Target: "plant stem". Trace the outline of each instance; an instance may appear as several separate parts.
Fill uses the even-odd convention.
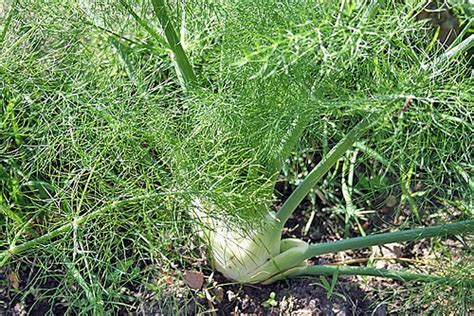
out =
[[[138,201],[145,198],[150,197],[150,195],[142,196],[138,196],[124,200],[115,201],[105,206],[87,214],[76,218],[71,222],[64,225],[46,234],[34,239],[25,242],[19,245],[12,244],[9,248],[0,252],[0,268],[2,268],[6,263],[11,256],[19,254],[25,251],[33,248],[37,246],[45,244],[50,241],[54,238],[66,233],[75,227],[88,221],[94,218],[108,210],[112,209],[121,205],[125,203],[130,202]]]
[[[320,265],[316,265],[312,266],[298,267],[276,276],[263,283],[268,284],[287,277],[292,277],[304,275],[327,275],[331,276],[338,275],[358,275],[375,276],[394,279],[405,282],[411,281],[430,282],[438,282],[447,283],[454,286],[461,286],[470,288],[474,288],[474,280],[470,279],[458,279],[447,277],[419,274],[401,271],[396,271],[384,269],[380,269],[365,267],[339,266]]]
[[[7,32],[10,26],[14,12],[15,12],[16,8],[17,1],[13,1],[13,3],[11,3],[8,15],[4,22],[2,33],[0,33],[0,48],[2,48],[6,37]]]
[[[167,14],[165,5],[164,0],[152,0],[153,7],[156,14],[164,30],[166,38],[168,42],[170,49],[173,51],[178,68],[186,84],[191,84],[196,80],[195,74],[191,65],[183,49],[170,20]]]
[[[285,202],[276,215],[279,221],[280,228],[282,229],[286,222],[297,207],[315,185],[329,170],[338,160],[358,139],[362,133],[366,131],[367,127],[375,120],[373,115],[369,115],[361,121],[333,148],[331,150],[306,177]]]
[[[294,269],[299,269],[298,265],[302,263],[307,259],[318,255],[353,249],[385,244],[395,242],[409,241],[423,238],[436,237],[457,234],[474,234],[474,220],[468,220],[455,223],[424,228],[420,228],[398,232],[379,234],[353,238],[332,242],[328,242],[315,245],[305,245],[303,244],[299,247],[292,247],[276,256],[263,265],[258,268],[255,272],[256,277],[250,280],[251,283],[261,282],[262,276],[267,276],[262,280],[272,280],[276,278],[280,279],[293,273]]]
[[[473,47],[474,47],[474,33],[457,45],[451,48],[442,55],[441,55],[439,59],[439,63],[447,61],[468,50]]]
[[[305,254],[305,258],[309,258],[318,255],[353,249],[362,248],[397,242],[401,242],[433,237],[441,237],[449,235],[470,235],[474,234],[474,220],[467,220],[454,223],[430,227],[419,228],[403,231],[389,233],[385,233],[347,239],[331,242],[327,242],[309,246]]]
[[[123,0],[120,1],[122,5],[143,28],[156,40],[165,47],[169,48],[169,46],[165,39],[154,30],[153,29],[145,20],[138,16],[138,14]],[[104,29],[102,27],[98,26],[96,26],[102,29]],[[113,35],[117,36],[114,32]],[[107,30],[105,30],[109,32],[111,31]]]
[[[21,253],[27,250],[46,243],[52,239],[69,231],[75,226],[83,223],[88,220],[92,219],[110,207],[104,207],[88,214],[84,216],[78,218],[70,223],[64,225],[46,234],[32,240],[23,243],[19,245],[12,245],[6,250],[0,253],[0,267],[1,269],[11,256]]]

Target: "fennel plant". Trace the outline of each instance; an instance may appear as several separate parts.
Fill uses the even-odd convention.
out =
[[[297,207],[316,184],[354,143],[358,140],[371,124],[376,124],[380,114],[372,114],[360,121],[323,159],[304,179],[276,213],[267,210],[262,221],[254,231],[248,232],[227,224],[226,216],[213,215],[217,206],[198,196],[192,201],[191,216],[200,224],[198,230],[201,236],[208,244],[216,269],[230,279],[243,283],[270,283],[286,277],[308,274],[323,274],[334,273],[382,276],[402,280],[439,281],[458,282],[447,278],[384,270],[380,269],[324,266],[305,266],[305,260],[317,255],[344,250],[361,248],[390,243],[456,234],[467,235],[474,235],[474,220],[470,220],[438,226],[348,239],[316,245],[311,245],[299,239],[282,239],[282,232],[285,224]],[[177,39],[177,35],[168,16],[164,1],[152,0],[154,9],[164,31],[170,48],[180,72],[189,86],[195,83],[195,75],[183,50]],[[291,129],[289,140],[284,141],[284,146],[293,146],[301,132],[302,128]],[[468,38],[465,43],[460,44],[451,50],[466,50],[472,40]],[[474,280],[466,280],[466,286],[474,287]],[[369,11],[369,16],[377,9],[375,4]],[[449,52],[441,57],[445,59],[454,54]],[[284,158],[286,149],[279,152]]]
[[[420,280],[462,285],[470,271],[438,277],[360,267],[307,266],[303,259],[329,252],[395,241],[473,232],[470,222],[370,236],[325,244],[312,245],[280,236],[286,219],[317,180],[329,197],[337,198],[341,160],[336,159],[356,140],[364,155],[358,154],[355,167],[373,166],[379,174],[388,174],[396,180],[389,187],[402,190],[400,204],[408,203],[410,215],[400,228],[417,226],[420,219],[433,218],[449,222],[451,214],[441,214],[433,196],[462,214],[456,217],[472,218],[472,126],[473,78],[464,62],[465,50],[472,42],[459,41],[447,54],[430,54],[430,31],[409,19],[417,4],[388,1],[346,1],[344,6],[328,1],[189,1],[178,2],[172,11],[163,6],[164,1],[66,1],[29,1],[26,8],[23,1],[8,1],[0,5],[0,239],[0,272],[32,275],[31,283],[23,279],[17,292],[6,278],[0,278],[0,287],[10,287],[11,307],[32,297],[38,302],[31,311],[43,302],[66,313],[136,312],[141,304],[142,292],[153,291],[167,314],[171,310],[182,312],[182,302],[169,292],[167,280],[189,267],[197,252],[191,247],[198,233],[206,243],[219,271],[239,282],[272,282],[282,278],[308,274],[342,275],[349,274],[385,276],[401,280]],[[281,181],[279,173],[299,146],[313,150],[323,161],[280,211],[273,212],[275,183]],[[355,203],[372,199],[370,193],[355,190],[351,193]],[[419,191],[411,191],[418,180],[425,186]],[[413,100],[405,111],[407,96]],[[370,121],[362,120],[373,113]]]

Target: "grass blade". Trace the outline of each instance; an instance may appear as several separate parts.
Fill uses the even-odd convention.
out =
[[[140,89],[140,81],[139,81],[133,64],[129,57],[129,51],[127,47],[123,44],[114,36],[109,36],[109,40],[111,44],[115,49],[118,55],[120,60],[123,65],[128,76],[136,87]]]

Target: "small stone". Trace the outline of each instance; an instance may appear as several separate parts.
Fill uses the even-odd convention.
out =
[[[225,293],[227,293],[227,297],[229,302],[233,301],[236,297],[236,295],[233,291],[229,290]]]
[[[391,208],[397,205],[397,198],[393,195],[389,195],[387,198],[385,203],[387,207]]]
[[[292,316],[309,316],[316,315],[316,313],[314,313],[309,309],[298,309],[300,310],[296,310],[291,313]]]

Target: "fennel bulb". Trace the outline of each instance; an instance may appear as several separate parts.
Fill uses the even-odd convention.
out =
[[[259,230],[249,231],[234,226],[222,216],[212,216],[211,214],[215,213],[212,206],[204,205],[201,200],[195,199],[193,202],[192,215],[198,222],[199,227],[198,231],[201,238],[206,241],[209,245],[213,263],[217,271],[221,272],[227,278],[243,283],[257,282],[254,280],[261,278],[255,274],[255,271],[280,253],[281,230],[277,229],[277,219],[274,212],[268,212]],[[264,279],[268,278],[268,273],[263,273],[262,278]]]

